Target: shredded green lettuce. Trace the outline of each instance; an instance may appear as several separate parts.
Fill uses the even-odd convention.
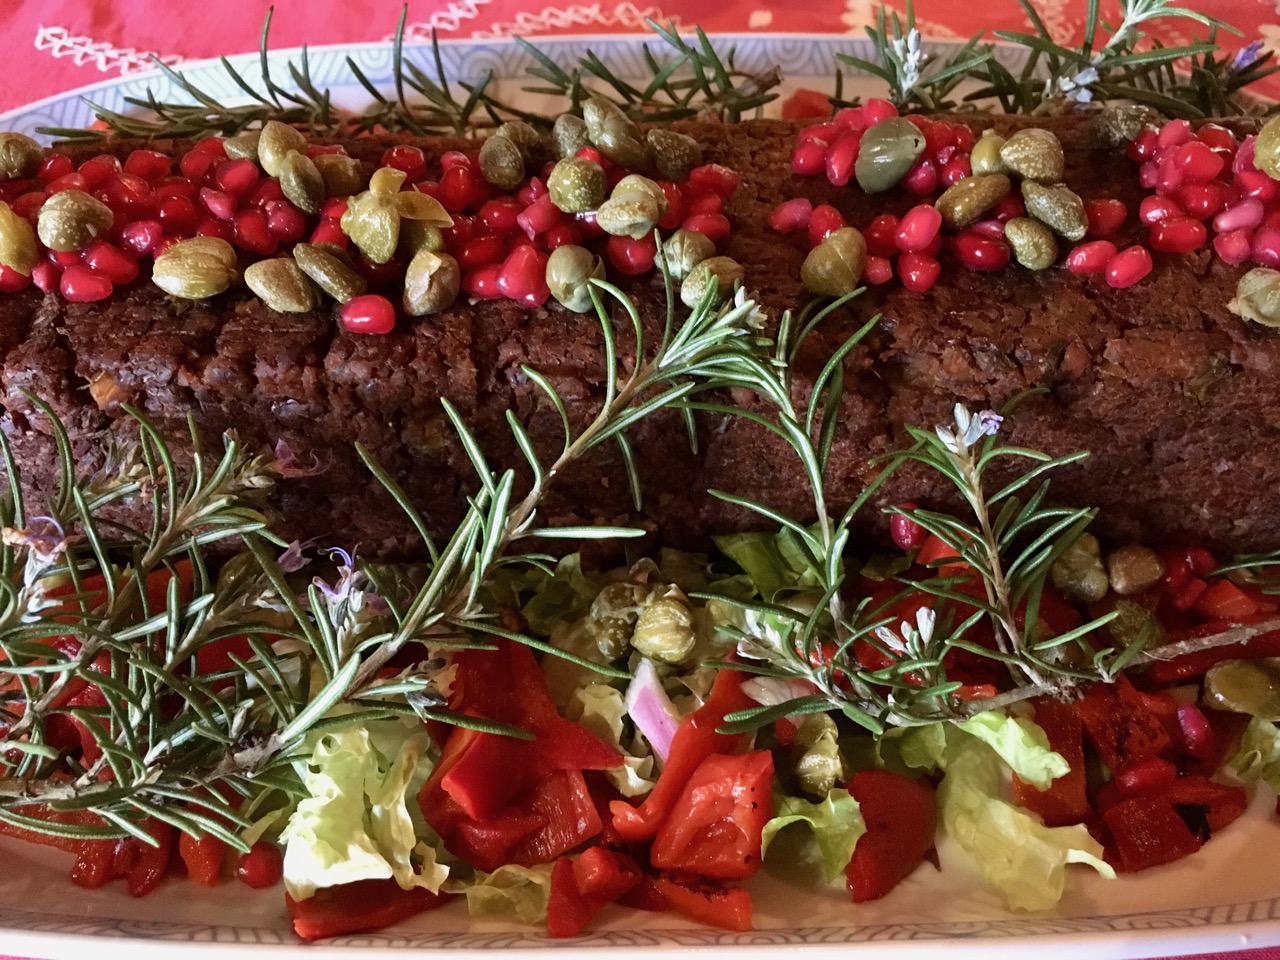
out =
[[[999,755],[1018,777],[1042,790],[1047,789],[1053,780],[1067,774],[1070,769],[1066,759],[1050,749],[1047,737],[1041,728],[1029,719],[1009,716],[995,711],[986,711],[958,724],[958,728],[984,742]]]
[[[762,836],[762,855],[766,854],[773,840],[781,830],[793,824],[802,823],[808,827],[823,862],[826,882],[830,883],[839,877],[851,858],[858,839],[865,833],[866,828],[857,802],[846,790],[838,788],[832,790],[822,802],[814,803],[802,798],[786,796],[778,798],[775,803],[776,815],[764,825]]]
[[[466,898],[469,915],[473,917],[486,916],[509,917],[526,924],[539,924],[546,920],[550,892],[552,865],[547,864],[530,867],[507,864],[488,874],[478,873],[470,880],[450,880],[444,884],[445,893],[460,894]]]
[[[791,530],[786,529],[776,533],[744,533],[715,537],[715,542],[721,551],[741,567],[750,579],[761,597],[771,601],[780,590],[820,586],[820,579],[815,564],[803,546],[800,537]]]
[[[1227,765],[1244,782],[1266,782],[1275,792],[1280,793],[1280,725],[1253,717],[1243,733],[1239,747]]]
[[[635,756],[622,742],[624,731],[624,721],[627,711],[623,693],[615,688],[603,683],[591,683],[575,690],[570,698],[565,711],[566,718],[579,723],[601,738],[619,748],[624,757],[623,765],[602,771],[624,797],[634,797],[648,794],[655,787],[653,755]]]

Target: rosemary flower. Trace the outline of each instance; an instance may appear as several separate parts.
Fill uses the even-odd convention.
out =
[[[1265,42],[1259,38],[1251,42],[1237,51],[1231,62],[1231,69],[1236,72],[1242,72],[1252,66],[1261,57]]]
[[[924,55],[921,48],[921,35],[919,30],[913,27],[903,37],[891,39],[891,47],[900,63],[899,72],[899,92],[904,99],[920,80],[920,71],[924,62]]]

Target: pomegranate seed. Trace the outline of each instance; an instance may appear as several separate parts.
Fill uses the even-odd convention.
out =
[[[1213,240],[1213,247],[1217,256],[1225,262],[1231,265],[1239,265],[1249,260],[1252,254],[1252,248],[1254,236],[1252,230],[1243,229],[1217,234]]]
[[[659,185],[663,191],[667,201],[668,208],[666,213],[659,222],[658,227],[665,232],[672,232],[679,227],[686,214],[686,203],[683,192],[678,185],[670,181],[660,181]]]
[[[1089,224],[1088,232],[1091,237],[1099,238],[1111,236],[1121,229],[1127,217],[1127,208],[1121,200],[1109,198],[1091,200],[1085,205]]]
[[[57,266],[47,261],[41,261],[34,266],[31,278],[36,287],[45,293],[51,293],[59,287],[61,272]]]
[[[248,206],[264,209],[271,203],[286,200],[282,187],[277,180],[268,178],[260,182],[248,200]]]
[[[1026,212],[1024,203],[1021,197],[1015,193],[1009,193],[993,207],[989,213],[993,218],[1004,222],[1016,218],[1025,216]]]
[[[339,221],[332,219],[326,219],[321,221],[312,233],[310,239],[311,244],[329,243],[337,245],[345,249],[349,246],[349,239],[340,227]]]
[[[214,136],[205,138],[200,140],[193,146],[192,151],[197,153],[215,158],[226,158],[224,139]]]
[[[898,271],[904,287],[913,293],[923,293],[932,287],[940,275],[941,267],[937,260],[922,253],[909,252],[903,254],[898,260]]]
[[[17,293],[27,288],[32,283],[32,278],[28,275],[23,274],[8,266],[0,266],[0,293]]]
[[[1202,223],[1192,218],[1169,218],[1159,222],[1151,228],[1149,237],[1152,249],[1164,252],[1186,254],[1201,248],[1207,240],[1207,231]]]
[[[1156,191],[1165,194],[1173,193],[1183,185],[1186,179],[1182,170],[1175,162],[1172,154],[1167,150],[1157,162],[1157,176]]]
[[[870,285],[881,285],[889,282],[893,277],[893,266],[890,260],[881,256],[869,255],[864,266],[863,279]]]
[[[224,240],[231,244],[235,244],[235,234],[232,224],[210,216],[203,219],[197,227],[195,232],[197,236],[207,236],[216,237]]]
[[[1270,209],[1265,213],[1262,226],[1268,228],[1276,228],[1280,229],[1280,209]]]
[[[396,319],[395,308],[389,299],[377,294],[365,294],[353,298],[342,306],[340,314],[343,325],[350,332],[360,334],[388,334],[394,329]]]
[[[846,107],[837,111],[834,118],[834,123],[842,130],[856,130],[860,132],[866,129],[869,125],[861,108],[850,108]]]
[[[1207,220],[1224,208],[1228,201],[1228,189],[1224,184],[1216,182],[1190,184],[1179,191],[1178,199],[1188,215],[1198,220]]]
[[[138,219],[153,213],[152,192],[149,182],[140,177],[127,173],[121,173],[108,182],[102,190],[104,201],[119,215],[126,219]]]
[[[1173,155],[1174,162],[1187,180],[1194,182],[1202,182],[1214,179],[1223,171],[1225,164],[1223,158],[1202,142],[1192,141],[1179,146]]]
[[[956,125],[953,140],[957,150],[962,153],[970,153],[975,143],[974,132],[966,126],[962,125]]]
[[[1202,126],[1198,129],[1196,134],[1198,140],[1213,149],[1227,151],[1234,153],[1240,144],[1233,133],[1220,125],[1210,123]]]
[[[1003,241],[1005,236],[1005,224],[998,220],[987,219],[976,222],[967,228],[967,232],[995,241]]]
[[[709,191],[719,196],[723,199],[728,199],[738,187],[741,179],[740,175],[733,170],[720,164],[710,163],[691,169],[688,178],[688,183],[700,191]]]
[[[687,215],[702,214],[717,214],[723,212],[724,200],[715,194],[703,194],[693,199],[689,204],[687,210]]]
[[[728,236],[731,230],[731,224],[723,214],[694,214],[683,221],[682,228],[694,232],[702,233],[715,243],[719,243],[723,239]]]
[[[174,196],[163,199],[158,208],[158,216],[165,229],[166,234],[173,236],[189,236],[200,222],[200,213],[195,203],[186,197]]]
[[[257,188],[261,177],[261,172],[253,161],[246,158],[239,158],[227,162],[218,167],[214,177],[217,187],[242,202],[246,201]]]
[[[497,283],[502,264],[489,264],[464,274],[462,284],[464,292],[473,299],[482,300],[499,299],[502,295]]]
[[[238,210],[238,203],[231,195],[221,191],[203,187],[200,192],[200,201],[205,208],[218,219],[226,221],[232,220]]]
[[[86,179],[79,172],[72,172],[58,179],[47,185],[47,191],[52,194],[70,190],[88,191],[89,185]]]
[[[894,513],[890,517],[890,527],[891,537],[895,546],[904,551],[908,551],[920,547],[928,536],[927,530],[907,514]],[[917,504],[909,501],[899,505],[901,509],[910,511],[917,508]]]
[[[643,275],[653,268],[656,255],[656,244],[652,234],[646,237],[638,240],[627,237],[611,236],[607,245],[607,251],[610,262],[621,273],[631,276]]]
[[[599,225],[594,211],[588,211],[575,215],[575,220],[587,237],[602,237],[606,235],[604,230]]]
[[[575,157],[582,159],[587,159],[602,166],[606,165],[607,161],[595,146],[586,145],[579,148],[575,153]]]
[[[1197,577],[1191,577],[1177,589],[1172,598],[1172,604],[1175,610],[1185,613],[1193,608],[1208,589],[1209,585],[1205,580]]]
[[[191,181],[181,177],[168,177],[157,183],[153,189],[155,196],[159,199],[171,197],[182,197],[194,201],[198,198],[199,186]]]
[[[279,883],[283,874],[283,856],[278,846],[268,841],[261,840],[253,844],[249,852],[242,857],[237,867],[237,877],[245,884],[254,889],[266,889]]]
[[[1235,177],[1235,183],[1240,188],[1243,197],[1256,198],[1265,205],[1272,204],[1280,193],[1280,184],[1261,171],[1250,170],[1238,173]]]
[[[900,251],[909,252],[918,252],[923,250],[937,237],[942,224],[942,215],[931,205],[919,204],[907,212],[901,219],[895,234],[895,244]]]
[[[457,259],[460,267],[465,270],[496,262],[501,261],[506,253],[506,241],[501,237],[495,234],[487,234],[471,238],[463,245],[457,255]]]
[[[114,285],[126,285],[137,279],[139,271],[136,261],[125,252],[105,241],[99,240],[91,244],[84,252],[83,261],[85,265],[109,278]]]
[[[403,272],[403,266],[393,259],[384,264],[376,264],[360,256],[356,265],[359,272],[375,287],[384,287],[391,281],[400,277]]]
[[[126,224],[121,232],[122,243],[136,254],[141,255],[150,254],[163,237],[163,226],[158,220],[144,220]]]
[[[1264,215],[1264,208],[1262,202],[1253,197],[1248,197],[1216,215],[1213,221],[1214,230],[1220,233],[1255,228],[1262,223]]]
[[[462,211],[471,203],[476,193],[478,175],[470,167],[454,166],[443,173],[440,183],[439,194],[437,198],[446,209],[452,212]]]
[[[37,172],[37,176],[41,183],[46,186],[59,179],[73,172],[74,166],[70,158],[62,154],[49,154],[42,162]]]
[[[270,232],[267,214],[264,210],[255,207],[239,212],[234,221],[234,228],[237,245],[250,252],[266,256],[274,254],[278,247],[278,239]]]
[[[320,215],[322,218],[339,219],[345,214],[348,208],[349,204],[347,199],[335,197],[325,201],[320,210]]]
[[[1267,227],[1256,232],[1253,239],[1251,254],[1253,260],[1261,265],[1272,267],[1280,267],[1280,229]]]
[[[1176,147],[1193,139],[1194,132],[1190,122],[1184,119],[1177,119],[1166,122],[1159,130],[1157,136],[1157,146],[1162,150],[1172,147]]]
[[[797,143],[803,143],[813,141],[821,141],[825,147],[835,141],[848,127],[834,122],[825,122],[811,125],[800,130],[797,136]]]
[[[215,157],[208,152],[193,149],[185,154],[179,159],[178,168],[183,176],[195,182],[202,180],[210,171],[215,162]]]
[[[1213,750],[1215,740],[1212,728],[1202,711],[1194,704],[1183,704],[1178,707],[1177,718],[1186,752],[1192,756],[1203,759]]]
[[[1143,128],[1136,138],[1130,142],[1126,149],[1127,156],[1135,162],[1140,163],[1154,158],[1158,144],[1157,133],[1154,128],[1149,126]]]
[[[1237,176],[1242,173],[1256,171],[1255,161],[1256,157],[1256,135],[1249,135],[1242,140],[1233,160],[1232,171]]]
[[[46,251],[46,255],[50,261],[63,268],[80,263],[80,251],[51,251]]]
[[[928,124],[923,131],[925,138],[925,155],[935,156],[945,148],[952,145],[952,130],[950,125],[944,121],[936,121]]]
[[[1010,248],[1003,242],[991,239],[971,230],[966,230],[955,238],[955,255],[962,266],[975,271],[989,272],[1001,270],[1008,265],[1010,258]]]
[[[475,163],[469,155],[460,151],[448,151],[440,156],[439,160],[442,172],[446,172],[452,169],[457,168],[468,170],[475,170]]]
[[[298,241],[305,235],[307,223],[305,215],[288,201],[279,201],[268,204],[266,209],[268,230],[283,243],[290,243]]]
[[[545,250],[550,251],[564,245],[579,245],[583,239],[580,228],[572,222],[563,222],[554,226],[539,236]]]
[[[831,233],[848,225],[842,214],[835,207],[825,204],[814,207],[808,225],[808,238],[811,246],[815,246],[827,237]]]
[[[1106,281],[1111,288],[1122,289],[1135,285],[1147,276],[1153,268],[1152,260],[1149,252],[1144,246],[1133,245],[1118,253],[1107,262],[1104,274]]]
[[[522,210],[518,202],[512,198],[499,198],[485,203],[478,211],[478,218],[490,230],[498,234],[507,234],[516,232],[521,229],[517,219]]]
[[[1156,756],[1151,756],[1125,762],[1115,772],[1114,780],[1121,794],[1125,796],[1134,796],[1162,790],[1172,786],[1178,775],[1177,768],[1172,762]]]
[[[1139,205],[1138,215],[1140,222],[1149,227],[1154,225],[1164,219],[1185,217],[1186,213],[1176,201],[1170,198],[1161,196],[1149,196],[1143,198]]]
[[[898,251],[895,240],[895,236],[899,223],[898,218],[891,214],[882,214],[874,219],[863,232],[864,239],[871,254],[884,258],[888,258],[896,255]]]
[[[881,98],[870,98],[862,106],[862,113],[865,123],[870,126],[890,118],[898,116],[899,111],[894,103]]]
[[[78,171],[88,185],[91,190],[104,186],[110,180],[122,172],[122,165],[117,157],[107,154],[103,154],[84,161],[80,166]]]
[[[937,168],[931,160],[921,158],[908,172],[902,180],[903,187],[910,193],[917,196],[931,195],[936,189],[938,184]]]
[[[153,251],[153,257],[158,258],[171,249],[179,242],[179,238],[175,237],[164,237],[155,247]]]
[[[1106,240],[1099,240],[1080,244],[1070,251],[1065,260],[1066,268],[1075,275],[1090,275],[1103,273],[1107,265],[1117,254],[1117,248],[1114,243]]]
[[[951,186],[963,179],[970,176],[972,172],[969,157],[962,154],[957,154],[943,164],[940,174],[941,183],[947,187]]]
[[[519,213],[516,218],[518,225],[524,232],[526,236],[532,239],[543,233],[563,220],[563,214],[552,202],[550,196],[546,194],[536,200]]]
[[[502,294],[526,307],[538,307],[545,303],[550,294],[546,279],[547,255],[531,246],[521,245],[513,249],[503,262],[497,280],[498,289]]]
[[[317,144],[310,144],[307,148],[307,156],[311,159],[324,155],[330,155],[347,156],[347,151],[342,145],[336,144],[323,145]]]
[[[1155,190],[1160,180],[1160,174],[1158,164],[1153,161],[1143,163],[1139,170],[1139,183],[1144,189]]]
[[[796,145],[791,155],[791,169],[794,174],[800,176],[815,176],[825,170],[826,156],[829,148],[826,143],[819,141],[808,141]]]
[[[813,203],[807,198],[799,197],[779,203],[769,215],[767,219],[768,226],[773,230],[783,233],[788,233],[807,228],[813,212]]]
[[[414,182],[425,177],[427,166],[425,156],[422,150],[414,145],[401,144],[392,147],[385,151],[379,163],[379,167],[389,167],[406,172],[408,182]]]
[[[60,292],[65,299],[71,302],[97,302],[110,297],[113,291],[112,281],[107,275],[79,263],[67,267],[63,272],[60,281]]]
[[[827,179],[834,186],[846,186],[852,176],[860,146],[861,134],[856,132],[846,132],[831,147],[826,156],[825,167]]]

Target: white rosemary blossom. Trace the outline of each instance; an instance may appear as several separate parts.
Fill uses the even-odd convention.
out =
[[[995,436],[1004,418],[991,409],[982,410],[975,416],[962,404],[958,402],[954,408],[955,430],[945,426],[938,426],[935,431],[939,439],[948,450],[958,456],[966,456],[970,448],[985,436]]]
[[[923,657],[932,638],[936,623],[936,613],[931,607],[923,606],[916,611],[916,622],[914,626],[908,621],[901,621],[897,633],[886,626],[877,627],[875,633],[888,649],[913,658]]]
[[[1092,101],[1093,95],[1090,85],[1099,81],[1099,74],[1097,68],[1091,65],[1077,72],[1073,77],[1057,77],[1056,82],[1052,79],[1047,83],[1046,96],[1061,95],[1074,102],[1084,104]]]
[[[921,45],[921,35],[918,29],[912,27],[904,37],[891,40],[890,45],[900,64],[898,74],[900,94],[904,98],[920,80],[920,71],[924,61]]]

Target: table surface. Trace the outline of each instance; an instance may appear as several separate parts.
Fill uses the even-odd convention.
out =
[[[155,55],[170,65],[256,49],[268,3],[240,0],[201,4],[174,3],[169,0],[131,0],[126,4],[77,0],[9,0],[0,3],[0,32],[6,39],[7,76],[23,82],[0,82],[0,111],[113,77],[148,70]],[[642,31],[647,17],[689,25],[698,24],[711,33],[771,33],[860,34],[879,6],[877,0],[809,0],[802,4],[773,5],[766,0],[726,0],[712,5],[700,0],[664,0],[658,5],[642,5],[624,0],[579,4],[541,0],[440,0],[410,4],[406,36],[426,40],[434,28],[442,39],[490,39],[514,36],[624,34]],[[317,5],[298,0],[275,0],[271,39],[272,48],[388,40],[401,10],[401,0],[357,0]],[[1218,38],[1228,51],[1258,40],[1267,49],[1280,51],[1280,3],[1273,0],[1184,0],[1183,6],[1223,18],[1243,34]],[[967,38],[976,30],[970,0],[919,0],[917,12],[922,33],[933,38]],[[1036,0],[1036,8],[1057,40],[1077,39],[1083,29],[1085,0]],[[1027,25],[1016,0],[985,0],[982,9],[987,28],[1021,30]],[[1188,42],[1200,27],[1191,20],[1177,20],[1154,34],[1168,46]],[[1213,960],[1280,960],[1280,947],[1212,955]],[[1280,98],[1279,75],[1254,89]],[[1103,3],[1104,13],[1115,17],[1116,3]]]

